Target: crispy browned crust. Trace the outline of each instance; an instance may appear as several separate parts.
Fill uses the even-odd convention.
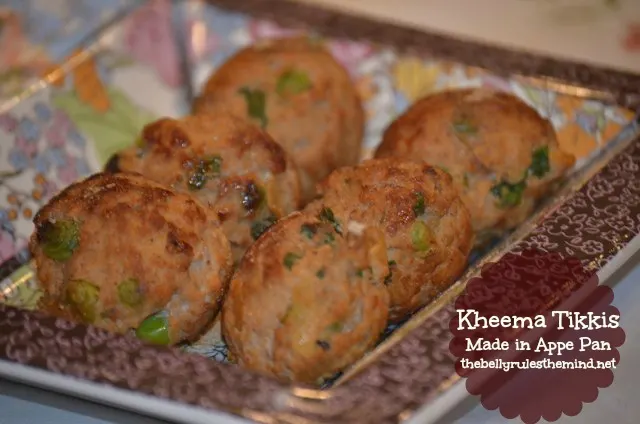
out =
[[[365,229],[361,235],[350,234],[345,227],[341,235],[330,223],[322,222],[314,215],[296,212],[276,223],[251,246],[234,274],[222,312],[222,329],[231,354],[245,367],[285,380],[313,384],[353,363],[375,345],[387,322],[388,295],[382,281],[388,272],[383,235],[376,229]],[[306,225],[315,232],[310,240],[301,229]],[[292,263],[286,261],[289,253],[300,256]],[[324,243],[328,235],[334,240],[331,244]]]
[[[307,202],[314,196],[314,184],[338,167],[355,164],[359,159],[364,131],[364,113],[361,101],[348,73],[318,41],[295,37],[291,38],[266,40],[241,50],[215,71],[206,84],[200,96],[193,104],[193,112],[226,110],[251,119],[245,99],[239,91],[245,87],[262,90],[266,96],[266,115],[268,119],[266,129],[295,159],[302,171],[304,197]],[[310,79],[312,87],[301,94],[283,96],[277,93],[278,78],[285,72],[290,70],[303,71]]]
[[[133,147],[118,154],[118,166],[121,171],[138,172],[151,179],[196,197],[211,208],[220,220],[226,236],[230,240],[235,261],[239,261],[248,246],[254,241],[251,228],[270,219],[277,219],[299,208],[302,202],[300,181],[297,167],[289,155],[264,131],[247,121],[224,112],[217,112],[185,117],[181,119],[163,118],[146,126],[141,134],[144,147]],[[202,161],[209,160],[214,157],[220,157],[219,174],[208,178],[201,188],[195,190],[191,181]]]
[[[160,310],[169,311],[169,331],[172,344],[194,339],[218,310],[227,285],[232,263],[229,243],[219,228],[216,218],[197,200],[135,174],[112,174],[100,173],[69,186],[46,204],[34,217],[35,231],[30,240],[30,249],[36,264],[37,275],[45,293],[42,303],[47,309],[65,317],[94,324],[111,331],[124,332],[137,327],[144,318]],[[79,224],[79,244],[69,259],[62,261],[51,260],[43,251],[44,231],[57,220],[73,220]],[[83,317],[69,304],[66,290],[70,282],[75,280],[86,280],[99,289],[94,318]],[[118,295],[117,285],[128,279],[138,280],[142,301],[134,307],[123,304]]]
[[[467,265],[467,259],[473,243],[473,237],[469,214],[458,196],[450,176],[440,169],[421,163],[401,160],[396,158],[368,160],[355,167],[340,168],[319,185],[320,199],[309,205],[308,209],[316,211],[328,206],[341,221],[355,220],[381,229],[385,234],[388,258],[391,263],[391,276],[386,282],[391,297],[390,321],[400,321],[426,304],[456,281]],[[422,253],[417,252],[412,240],[412,227],[417,220],[423,222],[429,229],[429,249]]]

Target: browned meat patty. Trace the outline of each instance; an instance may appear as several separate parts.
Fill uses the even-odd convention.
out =
[[[239,261],[247,248],[266,228],[278,219],[298,209],[301,204],[301,191],[297,167],[286,152],[265,132],[244,120],[225,113],[203,114],[177,119],[165,118],[150,124],[143,130],[140,146],[133,147],[120,153],[117,162],[119,170],[140,173],[149,178],[178,190],[191,194],[213,209],[220,221],[224,232],[231,244],[234,260]]]
[[[216,70],[207,82],[193,109],[196,114],[205,111],[225,109],[250,119],[264,128],[292,155],[301,168],[304,197],[307,202],[315,193],[315,183],[328,175],[332,170],[342,166],[355,164],[359,159],[364,129],[364,114],[360,99],[348,73],[318,41],[302,38],[287,38],[264,41],[243,49]]]
[[[248,251],[234,274],[222,314],[222,331],[231,353],[240,365],[287,381],[313,384],[341,370],[362,357],[378,341],[387,321],[389,296],[382,282],[388,273],[384,237],[379,230],[356,225],[337,227],[323,214],[317,216],[296,212],[277,223],[264,233]]]
[[[481,241],[489,233],[512,229],[526,219],[532,212],[537,201],[545,196],[553,182],[557,181],[576,162],[573,156],[560,150],[553,126],[532,108],[515,96],[485,89],[459,89],[431,95],[420,100],[388,127],[375,157],[396,157],[419,160],[441,167],[451,174],[461,197],[471,214],[474,229]]]
[[[229,281],[232,263],[229,243],[220,229],[215,215],[193,198],[134,174],[97,174],[65,189],[40,210],[34,219],[35,231],[30,241],[30,249],[35,260],[38,278],[45,292],[43,304],[48,310],[69,318],[120,333],[135,329],[140,338],[155,343],[172,344],[195,339],[219,311],[220,303]]]
[[[355,167],[346,167],[335,171],[318,186],[323,197],[307,206],[310,211],[329,210],[339,224],[355,221],[380,228],[385,233],[388,259],[391,273],[385,282],[391,297],[389,318],[392,322],[400,321],[426,304],[457,280],[466,267],[473,240],[470,217],[455,189],[451,177],[441,170],[421,163],[390,158],[369,160]]]

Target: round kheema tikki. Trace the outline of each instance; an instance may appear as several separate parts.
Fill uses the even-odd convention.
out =
[[[439,92],[420,99],[388,127],[374,157],[396,157],[427,162],[450,173],[463,201],[471,214],[473,228],[481,242],[490,234],[512,229],[529,217],[536,204],[575,162],[575,157],[560,150],[553,126],[526,103],[513,95],[484,88],[471,88]]]
[[[382,282],[388,273],[384,237],[379,230],[354,224],[342,227],[336,226],[323,215],[316,216],[300,212],[294,212],[271,227],[251,246],[234,274],[222,313],[222,331],[232,356],[244,367],[290,382],[315,384],[343,369],[359,359],[376,344],[387,322],[389,296]]]
[[[440,169],[421,163],[390,158],[369,160],[354,167],[346,167],[335,171],[318,186],[323,197],[306,206],[309,210],[326,212],[340,224],[355,221],[381,229],[385,235],[390,273],[384,281],[390,295],[390,310],[389,317],[392,322],[401,321],[433,299],[457,280],[466,267],[473,240],[470,217],[458,195],[450,176]]]
[[[215,215],[191,196],[179,193],[139,175],[100,173],[69,186],[45,205],[34,218],[35,230],[30,241],[30,249],[36,264],[37,275],[44,292],[42,303],[44,309],[56,315],[97,326],[107,330],[122,333],[134,330],[140,339],[157,344],[175,344],[196,339],[218,313],[221,299],[228,284],[232,263],[229,243],[219,227]]]
[[[355,164],[359,160],[364,130],[364,113],[360,98],[348,73],[318,40],[297,37],[265,40],[241,50],[215,71],[206,83],[202,92],[192,108],[195,113],[224,109],[249,119],[266,129],[292,156],[301,168],[304,200],[308,201],[314,197],[316,183],[338,167]]]
[[[268,134],[249,122],[226,113],[204,113],[179,119],[164,118],[148,125],[144,128],[138,145],[119,153],[117,159],[117,170],[140,173],[150,179],[195,196],[215,212],[231,245],[234,261],[239,261],[247,248],[266,228],[278,219],[298,209],[301,204],[301,191],[298,169],[289,156]]]

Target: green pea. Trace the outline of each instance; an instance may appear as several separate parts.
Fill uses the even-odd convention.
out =
[[[276,90],[279,95],[283,96],[287,94],[299,94],[310,89],[312,85],[310,78],[306,73],[298,70],[287,70],[279,78],[277,82],[277,86]]]
[[[168,323],[168,316],[166,311],[160,311],[146,318],[138,327],[136,331],[136,336],[142,340],[153,344],[162,345],[167,345],[170,343]]]
[[[122,303],[129,307],[133,307],[137,306],[141,304],[143,299],[141,294],[140,289],[139,281],[135,279],[131,278],[123,281],[117,287],[119,299]]]
[[[431,247],[431,231],[425,223],[421,221],[415,221],[411,228],[411,236],[412,242],[414,249],[420,252],[424,252],[428,251]]]
[[[71,258],[75,250],[79,246],[80,236],[80,228],[79,223],[71,219],[67,219],[54,222],[47,221],[40,229],[40,238],[42,242],[43,253],[49,258],[59,262],[63,262]]]
[[[285,267],[289,270],[293,269],[292,268],[298,260],[302,258],[302,256],[294,253],[292,252],[288,252],[285,256],[283,260],[283,263]]]
[[[99,287],[85,280],[71,280],[67,285],[66,289],[67,301],[82,317],[86,322],[93,322],[96,317],[96,306],[99,300],[100,292]]]

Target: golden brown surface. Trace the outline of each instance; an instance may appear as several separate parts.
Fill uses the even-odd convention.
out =
[[[35,260],[38,278],[46,295],[43,303],[49,311],[57,307],[59,314],[82,322],[91,323],[108,330],[122,333],[135,328],[147,317],[159,311],[168,311],[169,336],[171,344],[195,339],[217,313],[228,282],[232,264],[229,243],[218,226],[215,216],[205,207],[191,197],[173,191],[138,175],[126,174],[97,174],[87,179],[71,185],[51,200],[34,218],[36,230],[30,241],[30,249]],[[74,249],[51,248],[52,231],[63,223],[75,225]],[[78,287],[79,282],[85,285],[75,303],[73,289]],[[122,284],[127,281],[131,282],[121,293]]]
[[[268,134],[252,124],[226,113],[204,114],[177,119],[165,118],[145,126],[142,136],[142,147],[133,147],[119,154],[117,166],[121,171],[138,172],[147,177],[178,190],[194,195],[201,201],[212,208],[221,222],[222,227],[231,244],[234,261],[239,261],[247,248],[266,227],[276,220],[298,209],[301,203],[301,193],[298,169],[288,155]]]
[[[359,359],[377,342],[386,325],[389,296],[382,283],[388,271],[383,234],[379,230],[359,228],[352,231],[347,227],[337,227],[312,215],[296,212],[277,223],[264,233],[248,251],[235,273],[222,311],[222,330],[232,356],[243,366],[284,380],[314,384],[323,378],[328,377]]]
[[[376,153],[375,157],[398,157],[425,161],[435,166],[440,166],[451,174],[461,197],[471,214],[474,229],[480,236],[487,231],[512,229],[525,220],[532,212],[537,200],[543,197],[552,183],[560,178],[574,163],[574,157],[560,150],[552,124],[539,116],[537,112],[515,96],[486,89],[460,89],[438,93],[419,100],[389,126]]]
[[[354,220],[384,230],[391,275],[385,282],[390,294],[390,321],[399,321],[429,302],[437,295],[454,283],[466,267],[473,239],[469,214],[458,196],[451,179],[445,172],[425,164],[389,158],[366,161],[355,167],[342,168],[334,172],[318,186],[323,197],[307,206],[311,212],[330,207],[339,222],[344,223]]]
[[[355,164],[359,159],[364,129],[364,115],[360,99],[347,72],[319,42],[302,37],[264,41],[241,50],[224,64],[210,77],[194,107],[195,113],[211,110],[226,109],[238,115],[247,117],[265,128],[294,158],[302,170],[303,189],[305,200],[310,200],[314,196],[315,183],[325,177],[334,169],[341,166]]]

